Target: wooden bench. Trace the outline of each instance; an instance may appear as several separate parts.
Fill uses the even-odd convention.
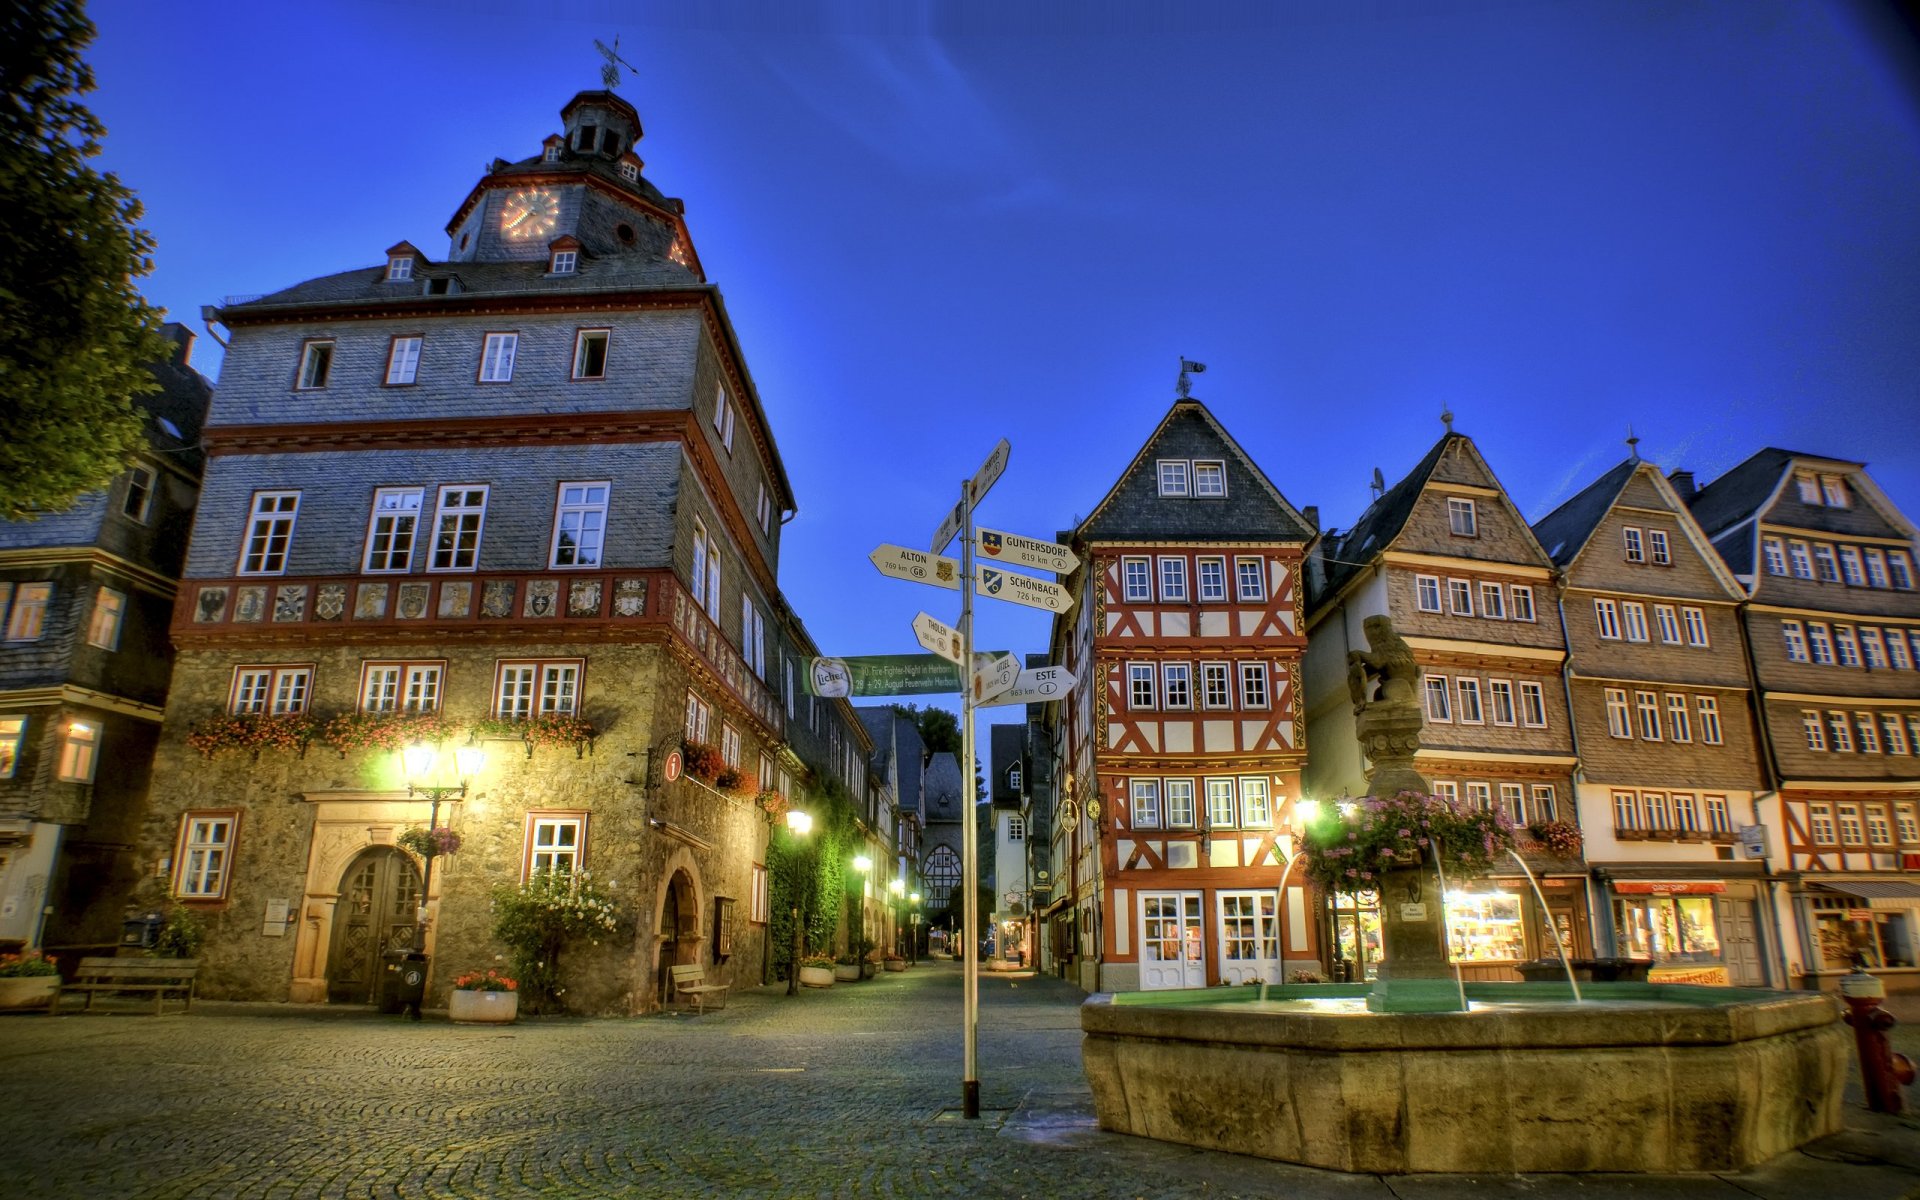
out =
[[[99,993],[152,993],[155,1015],[163,1014],[165,997],[170,993],[185,993],[185,1011],[190,1011],[198,967],[197,960],[126,957],[88,957],[82,959],[71,983],[65,983],[47,1008],[50,1015],[58,1012],[63,994],[71,992],[86,992],[86,1009],[91,1010],[94,996]]]
[[[704,967],[696,963],[671,966],[671,976],[676,993],[687,998],[698,1012],[703,1012],[708,1005],[717,1008],[724,1008],[729,985],[705,983]]]

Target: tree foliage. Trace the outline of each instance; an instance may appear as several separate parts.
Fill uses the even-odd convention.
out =
[[[79,0],[21,0],[0,7],[0,417],[7,434],[0,442],[0,517],[15,518],[37,510],[60,510],[113,481],[140,443],[144,419],[131,398],[156,387],[145,365],[166,359],[172,349],[159,333],[160,313],[142,299],[132,280],[151,271],[152,237],[136,224],[143,212],[137,198],[113,174],[98,172],[88,162],[99,153],[104,127],[79,99],[94,88],[93,74],[80,54],[96,33]]]
[[[803,956],[831,952],[845,899],[851,859],[863,846],[851,797],[836,778],[818,767],[809,769],[814,781],[803,807],[815,818],[811,831],[799,837],[777,826],[768,847],[769,903],[769,934],[773,963],[785,970],[792,959],[794,909],[803,913]]]

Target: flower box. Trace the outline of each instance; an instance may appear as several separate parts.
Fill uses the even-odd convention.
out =
[[[462,1024],[501,1024],[513,1022],[517,1018],[518,991],[468,990],[453,990],[449,995],[449,1017],[452,1022]]]
[[[823,967],[801,966],[799,976],[799,983],[804,986],[819,988],[830,988],[835,983],[836,973],[835,968]]]
[[[907,961],[903,958],[890,958],[885,961],[885,969],[890,972],[902,972],[906,970],[908,965]]]
[[[57,975],[36,975],[30,976],[0,977],[0,1011],[26,1010],[48,1008],[61,986],[61,978]]]
[[[862,976],[862,967],[856,963],[850,964],[836,964],[832,971],[835,981],[847,982],[860,980]]]

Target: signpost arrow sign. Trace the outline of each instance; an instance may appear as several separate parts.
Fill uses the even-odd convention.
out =
[[[1006,468],[1010,455],[1010,443],[1003,437],[996,445],[970,482],[970,500],[976,505],[1002,474]]]
[[[988,706],[1024,703],[1042,703],[1063,698],[1076,682],[1076,677],[1062,666],[1048,666],[1023,670],[1011,687],[994,698],[983,703]]]
[[[976,654],[972,682],[973,700],[976,705],[984,704],[1013,686],[1020,673],[1018,661],[1010,655],[997,657],[985,654]]]
[[[976,526],[978,551],[988,560],[1065,574],[1074,571],[1079,564],[1077,558],[1069,548],[1056,543],[1039,541],[1014,534]]]
[[[1072,605],[1071,597],[1065,588],[1053,582],[980,564],[976,568],[976,594],[1059,613],[1067,611]]]
[[[957,503],[942,520],[933,537],[930,547],[932,553],[937,555],[947,547],[958,533],[962,523],[962,507]]]
[[[921,611],[913,621],[913,629],[920,645],[927,650],[958,665],[964,661],[964,654],[962,638],[958,631],[926,613]]]
[[[954,559],[890,544],[882,544],[869,555],[870,559],[883,575],[955,590],[959,589],[959,563]]]

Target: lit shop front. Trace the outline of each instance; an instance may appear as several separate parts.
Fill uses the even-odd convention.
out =
[[[1794,897],[1807,943],[1805,949],[1810,970],[1803,983],[1809,987],[1833,986],[1838,976],[1850,971],[1857,955],[1873,973],[1906,977],[1888,981],[1889,990],[1910,991],[1920,987],[1913,974],[1916,964],[1916,934],[1920,934],[1920,885],[1908,880],[1821,880]]]
[[[1618,955],[1650,962],[1649,981],[1727,986],[1730,981],[1721,938],[1716,898],[1727,891],[1726,883],[1719,881],[1618,880],[1614,882],[1613,915]]]
[[[1558,958],[1563,944],[1570,959],[1589,956],[1590,947],[1585,910],[1584,878],[1576,876],[1543,876],[1539,881],[1544,908],[1527,880],[1501,877],[1458,884],[1447,892],[1448,943],[1451,961],[1459,965],[1465,981],[1516,981],[1522,978],[1519,967],[1529,961]]]

